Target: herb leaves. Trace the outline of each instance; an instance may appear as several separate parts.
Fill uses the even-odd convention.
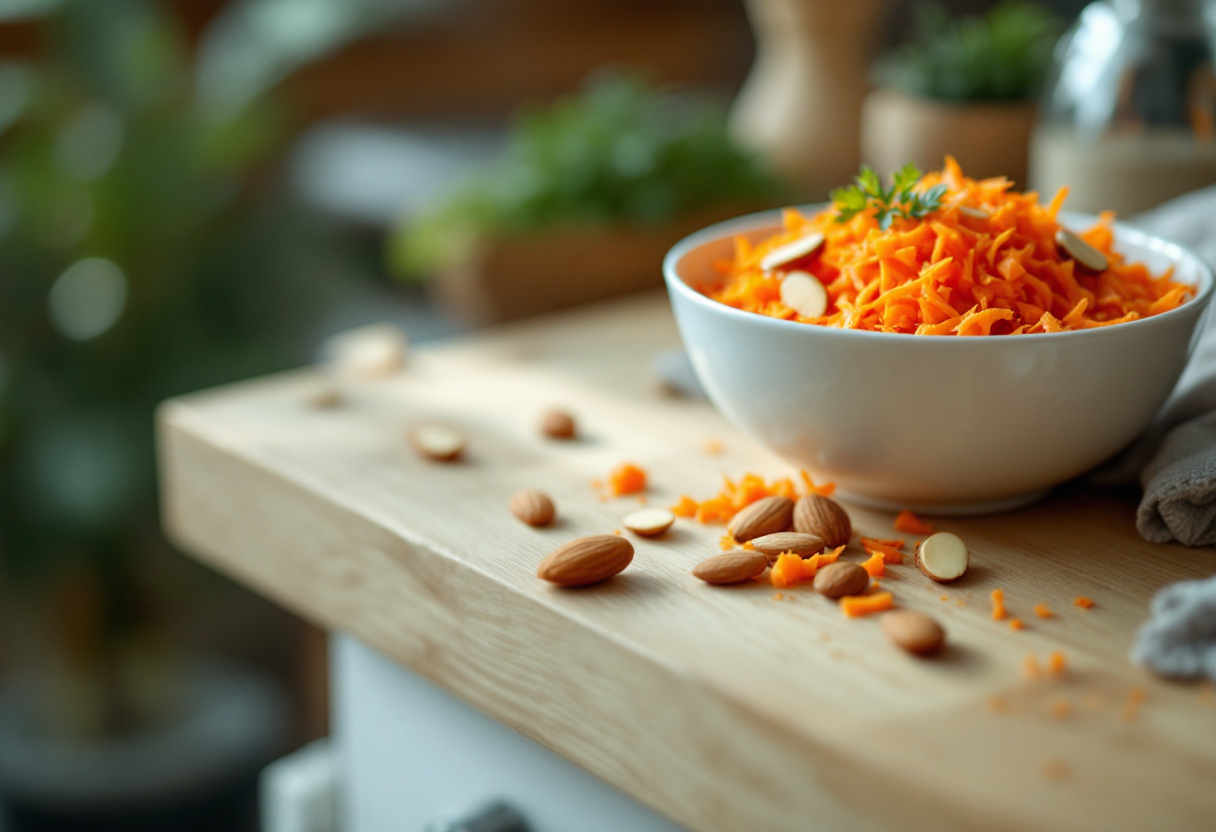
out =
[[[892,185],[888,188],[884,188],[878,175],[873,169],[863,165],[854,185],[832,191],[830,197],[838,212],[837,222],[846,222],[854,216],[871,208],[875,209],[875,218],[884,232],[898,216],[907,219],[921,218],[939,209],[947,187],[943,183],[921,191],[914,190],[922,175],[914,164],[908,163],[892,177]]]

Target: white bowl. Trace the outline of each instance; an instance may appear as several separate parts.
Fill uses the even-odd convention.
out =
[[[733,424],[792,463],[836,483],[841,496],[869,506],[943,514],[984,513],[1009,509],[1038,499],[1051,487],[1085,472],[1119,451],[1144,429],[1169,394],[1184,367],[1214,286],[1210,268],[1189,250],[1121,224],[1116,226],[1116,248],[1134,261],[1144,261],[1156,274],[1173,265],[1175,279],[1197,287],[1196,297],[1176,309],[1147,319],[1084,331],[1013,336],[939,337],[837,329],[787,321],[738,310],[709,299],[695,288],[715,275],[713,263],[731,259],[736,235],[758,240],[781,228],[779,210],[731,219],[696,232],[675,245],[664,260],[664,274],[678,327],[693,366],[710,399]],[[1062,213],[1061,222],[1074,229],[1088,228],[1096,217]]]

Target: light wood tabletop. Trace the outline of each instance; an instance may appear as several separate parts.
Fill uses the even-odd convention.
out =
[[[845,619],[836,603],[802,586],[777,593],[766,580],[726,589],[705,585],[688,574],[694,563],[718,551],[723,528],[682,519],[661,539],[632,538],[637,555],[627,571],[600,586],[564,591],[536,579],[536,565],[556,545],[585,534],[614,532],[637,498],[602,499],[590,483],[627,460],[649,471],[648,504],[668,506],[684,493],[703,499],[719,491],[722,476],[796,474],[771,453],[733,431],[709,404],[662,394],[647,369],[655,352],[679,343],[665,299],[650,295],[502,328],[417,351],[404,371],[383,380],[347,384],[335,408],[308,404],[326,378],[312,368],[169,401],[159,415],[164,521],[175,542],[195,556],[322,626],[347,632],[693,830],[708,832],[824,829],[1195,830],[1216,828],[1216,698],[1208,686],[1162,681],[1128,662],[1128,650],[1154,592],[1167,583],[1213,573],[1214,551],[1146,543],[1133,530],[1134,499],[1069,486],[1037,506],[1001,516],[932,521],[966,539],[973,553],[971,571],[955,585],[934,585],[910,564],[889,567],[883,583],[900,607],[931,612],[948,630],[948,648],[936,659],[915,659],[884,641],[877,618]],[[410,424],[436,419],[463,428],[470,444],[462,462],[444,465],[421,458],[405,439]],[[506,507],[512,492],[539,487],[556,500],[559,520],[550,528],[525,527]],[[552,405],[577,415],[582,438],[562,444],[541,436],[538,419]],[[895,538],[891,515],[848,506],[857,532]],[[998,587],[1025,630],[991,618],[990,591]],[[1041,668],[1052,651],[1063,651],[1067,669],[1060,675],[1027,673],[1028,656]],[[1094,599],[1089,611],[1073,606],[1077,595]],[[1042,602],[1055,614],[1041,619],[1031,609]],[[844,558],[863,559],[855,538]]]

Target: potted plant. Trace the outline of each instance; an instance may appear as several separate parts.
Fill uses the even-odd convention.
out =
[[[406,279],[433,279],[437,297],[467,322],[483,323],[510,319],[661,285],[659,264],[665,251],[681,236],[715,219],[779,203],[786,191],[728,138],[723,114],[704,103],[653,90],[637,79],[612,74],[593,79],[581,94],[559,100],[546,109],[523,113],[511,127],[506,154],[492,167],[478,173],[425,216],[399,228],[390,239],[389,260]]]
[[[1004,175],[1020,185],[1025,186],[1029,142],[1036,115],[1035,99],[1050,62],[1053,46],[1061,28],[1059,21],[1041,6],[1021,0],[1003,0],[981,17],[951,18],[944,7],[931,3],[917,8],[914,40],[880,60],[873,71],[878,88],[866,96],[862,117],[862,153],[864,160],[882,174],[889,174],[910,161],[925,169],[938,167],[947,153],[956,157],[968,173],[979,178]]]

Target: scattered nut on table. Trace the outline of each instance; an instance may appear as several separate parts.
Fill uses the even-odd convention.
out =
[[[958,536],[948,532],[939,532],[929,536],[916,547],[915,564],[923,574],[935,581],[945,583],[956,580],[964,575],[969,565],[969,552],[965,542]]]
[[[789,552],[797,555],[802,558],[806,558],[823,551],[825,544],[821,538],[812,534],[796,532],[778,532],[754,538],[750,541],[754,549],[763,553],[771,560],[781,554]]]
[[[894,644],[915,655],[930,655],[940,650],[944,643],[945,633],[940,624],[928,615],[913,610],[898,610],[885,613],[882,618],[881,624],[884,635]]]
[[[674,514],[666,509],[656,508],[644,508],[627,515],[622,522],[626,529],[642,536],[651,537],[660,535],[667,531],[674,523],[676,518]]]
[[[718,585],[729,585],[743,582],[758,576],[763,573],[768,566],[768,559],[763,553],[745,550],[734,550],[706,558],[696,565],[691,571],[694,576],[707,583]]]
[[[552,409],[543,414],[541,421],[541,430],[543,434],[553,439],[569,440],[576,437],[577,429],[574,417],[566,411],[558,409]]]
[[[632,561],[634,549],[630,541],[620,535],[594,535],[573,540],[550,553],[538,566],[537,577],[562,587],[576,587],[594,584],[609,579],[624,570]]]
[[[829,598],[838,598],[863,593],[870,584],[870,574],[857,563],[846,561],[839,561],[819,568],[812,581],[812,586],[815,591]]]
[[[795,531],[815,535],[823,539],[825,545],[833,548],[847,544],[852,534],[851,521],[846,511],[835,500],[815,494],[810,494],[799,499],[794,508],[793,525]]]
[[[416,450],[424,456],[434,461],[449,462],[459,459],[465,448],[465,438],[462,432],[452,426],[441,423],[420,423],[410,429],[409,438]]]
[[[551,498],[542,491],[534,489],[527,489],[516,492],[509,501],[509,508],[515,516],[528,525],[540,527],[549,524],[555,516],[555,506]]]
[[[406,365],[408,357],[408,339],[404,331],[392,324],[382,323],[357,328],[335,334],[325,341],[321,348],[321,355],[328,366],[336,375],[362,380],[369,380],[387,377],[398,372]]]
[[[790,530],[794,507],[793,501],[788,498],[780,496],[770,496],[755,501],[734,515],[727,527],[728,533],[737,541],[741,543],[766,535]]]

